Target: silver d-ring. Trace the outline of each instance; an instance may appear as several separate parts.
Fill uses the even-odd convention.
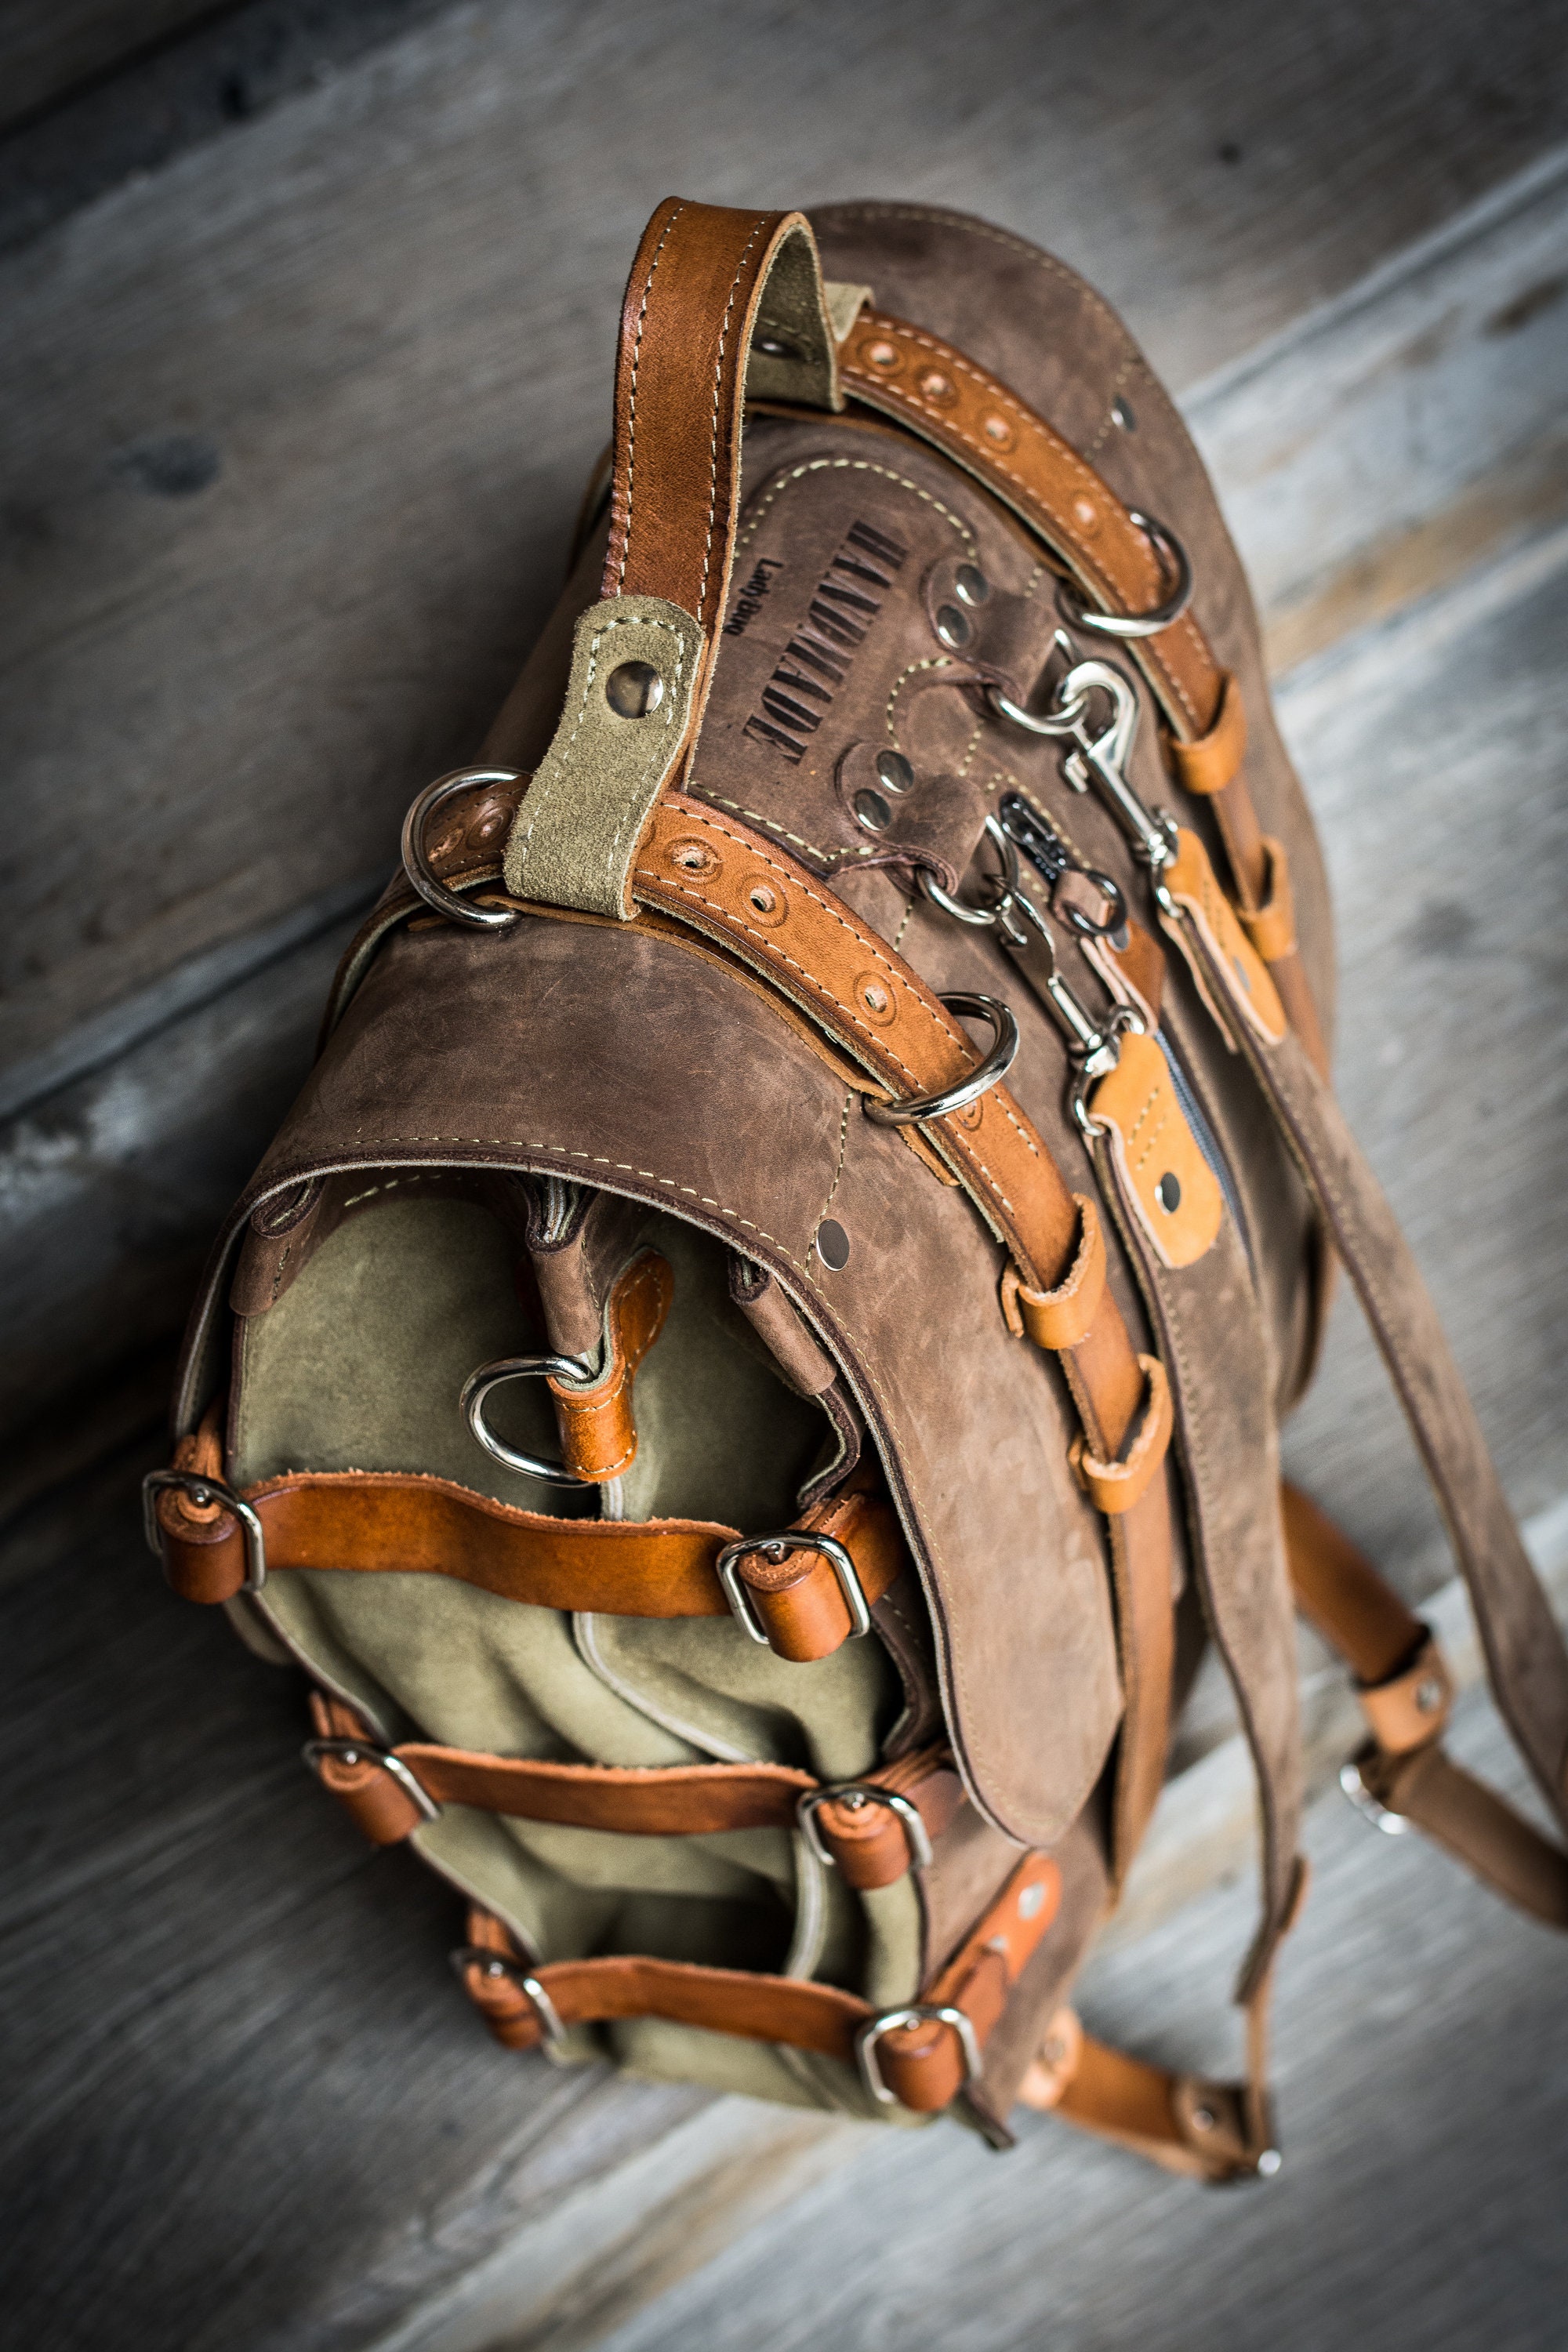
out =
[[[484,1449],[505,1466],[552,1485],[581,1489],[595,1484],[565,1470],[560,1463],[552,1463],[511,1448],[495,1434],[483,1417],[483,1406],[491,1390],[514,1379],[555,1377],[574,1387],[592,1384],[584,1379],[593,1369],[579,1360],[559,1355],[539,1355],[500,1360],[477,1369],[464,1384],[458,1402],[472,1433]]]
[[[401,839],[402,863],[411,887],[434,911],[451,920],[473,929],[496,931],[509,928],[519,919],[517,909],[480,908],[439,882],[430,870],[424,848],[425,829],[432,814],[453,795],[479,784],[516,782],[523,772],[508,769],[467,768],[447,774],[424,789],[414,800],[405,816]]]
[[[948,893],[937,884],[927,868],[917,868],[917,885],[929,901],[963,924],[979,927],[994,927],[999,919],[1003,907],[1016,892],[1019,880],[1018,852],[1014,843],[994,814],[986,814],[983,837],[988,837],[997,848],[1004,863],[1001,876],[990,877],[1001,885],[997,904],[990,908],[973,907]]]
[[[1087,611],[1076,588],[1065,581],[1058,584],[1058,602],[1072,626],[1121,640],[1140,640],[1160,633],[1179,619],[1190,602],[1194,583],[1191,566],[1183,544],[1163,524],[1136,509],[1128,509],[1128,520],[1150,540],[1168,575],[1174,574],[1175,585],[1165,602],[1154,611],[1138,615],[1123,615]]]
[[[1019,1049],[1019,1030],[1011,1008],[994,997],[966,992],[951,992],[939,999],[952,1013],[987,1021],[993,1029],[994,1041],[989,1053],[965,1079],[938,1093],[891,1103],[866,1102],[866,1116],[879,1125],[900,1126],[938,1118],[964,1108],[1005,1076]]]

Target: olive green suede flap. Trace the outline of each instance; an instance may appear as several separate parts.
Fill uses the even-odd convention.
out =
[[[623,596],[605,600],[581,615],[575,627],[571,676],[561,723],[519,810],[507,847],[503,875],[510,892],[539,903],[629,920],[634,913],[630,882],[636,854],[656,803],[688,740],[700,668],[702,635],[698,622],[679,606],[653,596]],[[611,701],[611,683],[635,663],[656,674],[657,688],[645,688],[643,716],[622,716]],[[630,685],[617,698],[624,705],[634,698]]]

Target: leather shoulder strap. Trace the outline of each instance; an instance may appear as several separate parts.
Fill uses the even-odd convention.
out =
[[[669,199],[656,211],[644,235],[625,295],[616,371],[611,525],[601,600],[578,620],[566,701],[558,730],[512,829],[504,866],[509,888],[540,904],[629,919],[633,911],[630,874],[658,795],[684,772],[698,736],[730,574],[738,505],[743,407],[747,391],[832,410],[843,405],[816,244],[805,216],[794,212],[747,212]]]

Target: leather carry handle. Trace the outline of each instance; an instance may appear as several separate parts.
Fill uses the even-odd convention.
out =
[[[504,868],[508,889],[538,904],[631,919],[631,870],[658,795],[685,772],[697,740],[728,589],[739,503],[743,411],[747,391],[833,411],[841,406],[836,352],[814,236],[800,213],[737,211],[670,198],[657,209],[644,234],[626,291],[616,367],[611,526],[600,602],[578,619],[563,716],[510,832]]]

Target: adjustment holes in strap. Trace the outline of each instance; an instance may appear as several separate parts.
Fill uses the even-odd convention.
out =
[[[412,888],[437,914],[467,928],[494,931],[509,929],[520,919],[518,908],[480,908],[440,882],[430,868],[425,838],[428,821],[437,809],[458,793],[486,783],[508,783],[519,781],[523,772],[511,769],[467,768],[447,774],[424,789],[409,807],[403,828],[401,848],[404,869]]]
[[[716,881],[722,871],[722,860],[706,839],[696,835],[681,835],[669,842],[663,850],[664,860],[679,877],[687,880]]]
[[[752,873],[742,877],[740,889],[746,922],[765,929],[775,929],[788,919],[790,910],[787,897],[781,885],[764,873]]]

